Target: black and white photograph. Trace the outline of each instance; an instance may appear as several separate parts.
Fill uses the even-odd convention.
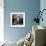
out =
[[[11,22],[9,23],[11,23],[11,27],[24,27],[25,25],[25,13],[23,12],[12,12],[10,17],[11,19],[10,18]]]

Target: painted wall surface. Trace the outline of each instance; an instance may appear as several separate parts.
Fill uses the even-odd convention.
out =
[[[4,41],[4,7],[3,9],[4,5],[3,0],[0,0],[0,42]],[[1,46],[1,45],[0,44],[0,46]]]
[[[40,25],[41,25],[46,27],[46,10],[43,12],[42,18],[43,16],[43,23],[41,20]],[[46,9],[46,4],[46,0],[41,0],[40,3],[40,7],[41,11],[44,9]]]
[[[39,11],[40,7],[40,0],[4,0],[4,34],[5,38],[4,36],[5,40],[10,41],[17,41],[21,38],[25,36],[29,31],[32,31],[32,24],[36,24],[33,22],[34,17],[38,16],[35,14],[35,13]],[[15,28],[11,27],[10,26],[10,13],[12,12],[25,12],[25,20],[26,24],[25,22],[25,27],[18,28],[14,27]]]

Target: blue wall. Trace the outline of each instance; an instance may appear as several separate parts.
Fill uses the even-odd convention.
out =
[[[43,21],[44,22],[40,21],[40,25],[44,26],[45,28],[46,26],[46,10],[43,12],[42,18],[43,16]],[[40,3],[40,10],[43,11],[41,10],[46,9],[46,4],[46,0],[41,0]]]
[[[32,30],[32,24],[36,24],[33,22],[34,17],[38,16],[34,13],[38,11],[39,11],[40,7],[40,0],[4,0],[4,34],[5,38],[4,36],[5,40],[10,41],[17,41],[21,38],[25,36],[28,32]],[[10,13],[13,12],[25,12],[25,18],[26,16],[25,20],[26,22],[25,27],[18,28],[14,27],[15,28],[11,27],[10,26]]]

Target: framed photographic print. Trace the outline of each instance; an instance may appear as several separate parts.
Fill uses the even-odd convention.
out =
[[[10,23],[11,27],[25,27],[25,12],[11,12],[10,15]]]

